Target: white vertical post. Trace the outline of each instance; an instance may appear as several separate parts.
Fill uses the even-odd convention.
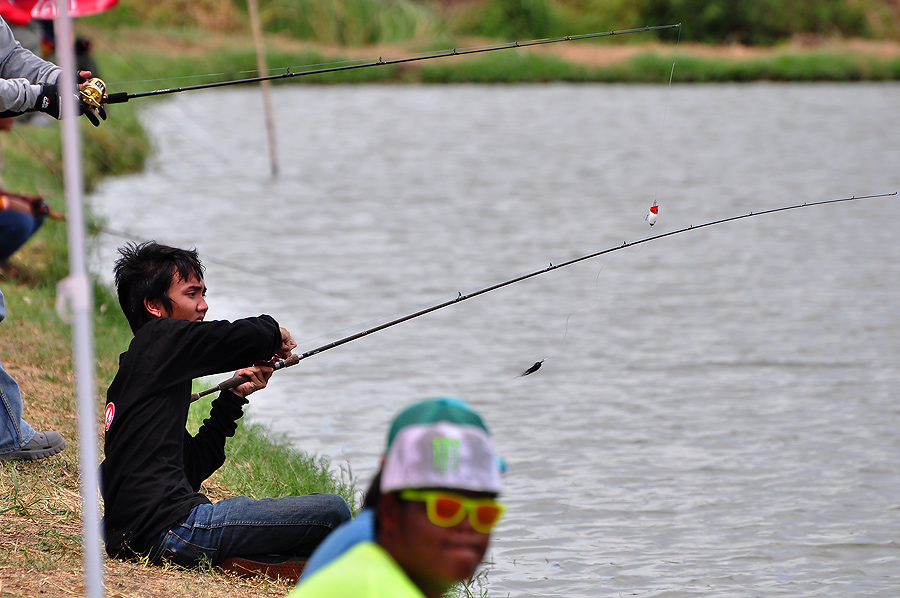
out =
[[[81,486],[83,538],[83,560],[85,571],[85,595],[90,598],[103,597],[100,523],[99,519],[97,433],[94,399],[95,377],[92,325],[93,303],[91,282],[87,274],[85,243],[86,231],[83,208],[83,178],[78,106],[75,94],[77,88],[72,26],[68,0],[57,1],[56,32],[58,58],[62,71],[59,81],[62,117],[62,148],[69,256],[69,276],[61,285],[60,292],[65,293],[72,314],[73,352],[74,356]]]
[[[260,87],[263,98],[264,111],[268,140],[271,168],[273,176],[278,175],[278,167],[275,134],[270,95],[270,81],[260,81]],[[247,0],[248,8],[257,57],[257,67],[259,76],[265,76],[268,72],[257,0]]]

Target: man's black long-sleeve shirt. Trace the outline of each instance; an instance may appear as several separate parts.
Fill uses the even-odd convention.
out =
[[[185,428],[190,404],[192,379],[236,370],[273,356],[282,343],[278,323],[268,315],[233,321],[214,321],[208,322],[161,318],[147,323],[138,330],[127,351],[121,355],[119,369],[108,390],[106,410],[105,460],[101,466],[101,484],[105,510],[104,521],[107,551],[110,556],[146,554],[163,531],[185,520],[194,506],[210,502],[199,490],[201,483],[225,462],[225,440],[234,434],[246,399],[224,390],[213,403],[210,414],[194,437]]]

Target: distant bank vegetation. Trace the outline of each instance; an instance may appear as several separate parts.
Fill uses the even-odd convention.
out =
[[[684,23],[680,40],[714,44],[737,43],[752,45],[774,45],[798,36],[900,40],[900,0],[258,0],[264,31],[320,43],[352,46],[368,44],[402,42],[419,39],[443,40],[471,36],[508,40],[552,37],[649,25]],[[164,29],[197,27],[222,31],[247,29],[247,0],[121,0],[113,11],[89,18],[101,25],[154,26]],[[661,39],[672,41],[672,32],[661,32]]]

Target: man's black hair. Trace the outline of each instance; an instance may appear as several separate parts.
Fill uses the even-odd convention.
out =
[[[120,305],[134,334],[152,318],[144,305],[144,300],[152,301],[159,300],[168,314],[172,312],[172,302],[167,293],[176,274],[181,281],[187,281],[192,275],[201,281],[204,276],[204,268],[195,249],[188,250],[161,245],[153,241],[138,243],[130,243],[118,249],[121,256],[116,262],[114,268],[115,281]]]
[[[363,509],[372,509],[374,516],[374,537],[377,539],[380,533],[381,527],[379,507],[381,502],[381,493],[380,484],[382,476],[383,468],[379,468],[364,496]]]
[[[383,469],[379,469],[372,481],[364,496],[363,508],[377,509],[379,505],[381,496],[380,482],[382,477],[382,473]]]

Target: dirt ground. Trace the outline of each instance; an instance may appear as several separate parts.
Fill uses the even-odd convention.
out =
[[[77,490],[78,456],[74,433],[63,431],[67,439],[67,449],[58,455],[36,462],[0,463],[0,567],[0,594],[3,598],[24,597],[52,598],[85,595],[81,540],[80,494]],[[172,597],[199,598],[276,597],[285,596],[292,588],[292,583],[260,577],[245,579],[217,570],[187,570],[172,566],[154,566],[146,563],[105,559],[103,574],[105,593],[109,598]],[[39,395],[29,385],[22,385],[30,395],[29,413],[35,413]]]

